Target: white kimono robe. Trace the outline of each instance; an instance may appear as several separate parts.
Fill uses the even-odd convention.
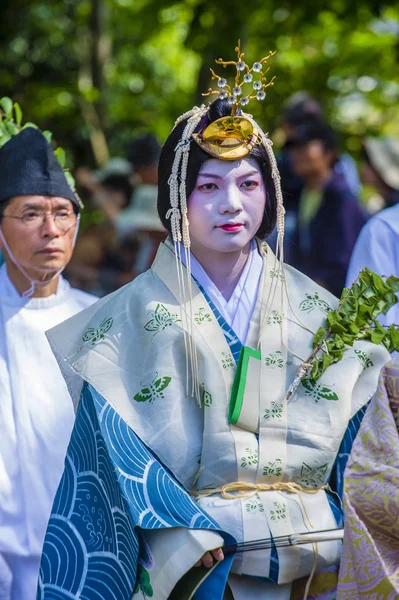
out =
[[[35,600],[41,552],[48,520],[54,497],[63,469],[65,455],[74,421],[73,405],[65,383],[44,333],[50,327],[54,326],[92,304],[97,298],[73,288],[61,276],[56,294],[43,298],[24,299],[18,293],[8,277],[5,263],[0,268],[0,550],[0,600]]]
[[[173,546],[173,525],[164,524],[163,530],[143,524],[151,513],[160,522],[151,504],[151,493],[167,498],[169,488],[149,482],[147,467],[140,478],[127,472],[139,459],[130,454],[129,427],[187,490],[212,489],[234,482],[261,483],[293,482],[316,491],[312,494],[265,490],[248,499],[223,499],[218,493],[199,499],[200,505],[221,528],[240,542],[314,530],[332,529],[338,526],[326,490],[342,440],[352,418],[364,407],[375,390],[380,369],[390,358],[385,348],[361,341],[347,351],[339,364],[331,365],[316,384],[307,379],[286,403],[285,396],[299,366],[311,353],[313,335],[324,322],[327,311],[337,306],[336,298],[293,268],[286,267],[285,282],[277,269],[273,254],[266,246],[259,246],[262,263],[262,279],[240,287],[244,293],[253,285],[247,312],[254,311],[246,334],[243,321],[239,328],[247,346],[261,349],[259,376],[248,377],[249,394],[241,412],[254,417],[258,425],[258,434],[231,423],[228,417],[235,371],[233,344],[239,340],[235,332],[225,327],[212,307],[212,302],[193,281],[192,306],[185,305],[180,313],[178,282],[173,246],[168,242],[162,243],[152,268],[134,281],[47,334],[77,406],[85,393],[98,393],[97,418],[111,454],[115,452],[125,467],[112,458],[122,494],[128,504],[135,493],[135,523],[142,527],[152,556],[147,574],[156,599],[166,600],[180,577],[194,565],[193,548],[200,558],[204,546],[193,542],[197,535],[193,524],[184,544]],[[229,582],[236,600],[289,598],[294,581],[309,575],[316,557],[318,570],[339,564],[340,542],[321,542],[316,553],[312,545],[277,549],[278,571],[273,573],[270,549],[238,555],[232,566]],[[77,600],[75,589],[84,590],[87,598],[108,598],[91,592],[93,584],[83,569],[73,586],[53,574],[60,571],[57,553],[51,550],[52,539],[44,556],[40,598],[47,600],[50,590],[62,590]],[[65,513],[76,515],[84,501],[96,511],[96,499],[75,490],[81,476],[76,474],[82,460],[72,452],[54,516],[51,533]],[[186,327],[185,315],[192,317],[193,328],[187,326],[187,336],[193,336],[197,351],[199,380],[204,395],[201,409],[187,391],[186,350],[181,329]],[[85,518],[66,523],[71,546],[77,547],[90,565],[93,554],[89,541],[84,543]],[[88,430],[83,420],[77,433],[77,448],[81,448]],[[217,533],[208,533],[215,538],[205,548],[210,549],[221,544]],[[110,551],[96,551],[104,561],[111,560]],[[89,476],[99,481],[98,467],[92,466]],[[119,565],[118,552],[112,555],[112,564]],[[111,503],[109,522],[117,508]],[[220,303],[220,309],[228,313],[231,308]],[[107,575],[97,568],[96,579]],[[201,586],[194,597],[211,598],[201,594]],[[120,592],[118,598],[129,598],[129,594]],[[95,456],[93,437],[90,456]],[[236,309],[229,312],[233,323]],[[198,283],[207,288],[205,279]]]

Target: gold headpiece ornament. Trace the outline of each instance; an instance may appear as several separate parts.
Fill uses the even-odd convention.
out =
[[[231,65],[235,67],[236,73],[233,88],[228,84],[227,79],[218,75],[211,68],[212,80],[217,80],[218,89],[209,88],[203,96],[217,95],[220,99],[226,99],[232,107],[232,115],[223,117],[213,122],[202,131],[193,135],[194,140],[208,153],[223,160],[236,160],[249,154],[256,144],[260,142],[259,131],[255,124],[242,113],[241,107],[247,106],[252,99],[263,101],[266,96],[266,89],[274,84],[275,77],[268,81],[266,75],[270,68],[266,63],[276,52],[269,51],[269,55],[254,63],[251,69],[244,61],[244,55],[241,51],[241,45],[239,40],[236,49],[237,61],[225,61],[220,58],[215,61],[224,68]],[[244,89],[251,85],[251,91],[243,95]]]
[[[257,62],[251,68],[246,65],[239,41],[237,47],[237,61],[225,61],[218,59],[216,63],[225,67],[234,65],[236,72],[234,86],[230,88],[226,79],[219,76],[211,70],[212,78],[217,80],[218,90],[209,89],[205,96],[216,94],[219,98],[227,99],[232,108],[232,114],[205,125],[199,132],[202,122],[209,123],[207,118],[211,104],[196,107],[180,116],[176,121],[175,127],[184,121],[182,133],[175,150],[174,159],[168,183],[170,192],[170,207],[165,217],[170,220],[172,238],[174,245],[179,286],[179,300],[186,352],[187,383],[191,371],[191,391],[187,390],[201,405],[201,389],[197,351],[194,341],[192,305],[190,236],[189,232],[188,203],[186,188],[190,148],[194,141],[210,155],[222,160],[235,160],[248,155],[257,143],[263,147],[268,157],[277,203],[277,230],[278,234],[276,258],[276,271],[283,277],[283,259],[284,209],[278,169],[272,146],[272,142],[250,115],[242,112],[241,107],[246,106],[251,99],[264,100],[267,88],[274,85],[274,77],[268,82],[266,76],[269,68],[264,69],[265,65],[274,52]],[[243,96],[243,89],[246,84],[251,84],[252,91]],[[271,303],[267,301],[264,313],[267,318]],[[268,293],[272,299],[276,291],[273,286]]]

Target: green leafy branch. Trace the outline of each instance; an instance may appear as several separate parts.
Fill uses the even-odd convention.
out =
[[[8,97],[2,97],[0,100],[0,147],[7,143],[10,139],[24,129],[30,127],[37,129],[39,129],[38,126],[31,122],[27,122],[22,126],[23,114],[20,106],[16,101],[15,103]],[[58,161],[63,169],[68,183],[74,192],[76,188],[75,181],[69,169],[65,168],[66,160],[65,152],[62,147],[57,147],[54,152]],[[52,133],[46,130],[42,132],[47,141],[51,144],[52,138]]]
[[[311,354],[299,369],[298,374],[287,393],[287,400],[291,397],[305,376],[316,382],[331,364],[338,363],[343,357],[345,351],[357,341],[367,341],[385,346],[388,352],[399,351],[399,328],[395,325],[385,327],[380,324],[377,319],[381,314],[386,314],[390,308],[398,302],[396,294],[399,290],[399,278],[394,277],[382,278],[368,268],[364,268],[350,288],[344,288],[339,304],[338,309],[329,311],[326,318],[326,327],[320,327],[313,338],[313,350]]]

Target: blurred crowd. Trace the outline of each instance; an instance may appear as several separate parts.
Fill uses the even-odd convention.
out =
[[[299,269],[338,296],[344,287],[351,255],[360,231],[371,215],[384,208],[391,207],[399,202],[399,141],[392,138],[367,138],[363,140],[361,157],[356,162],[350,154],[341,151],[340,138],[326,119],[321,104],[306,94],[300,93],[292,97],[282,111],[278,125],[281,141],[281,148],[278,159],[286,210],[285,261]],[[65,274],[73,286],[101,297],[117,289],[150,267],[159,242],[167,236],[157,216],[157,167],[160,154],[160,144],[153,134],[149,133],[135,139],[128,145],[126,157],[114,158],[102,169],[95,171],[82,167],[75,172],[80,194],[89,210],[90,217],[83,224],[73,258]],[[374,191],[366,202],[362,193],[365,186]],[[269,240],[272,247],[275,240],[273,234]]]

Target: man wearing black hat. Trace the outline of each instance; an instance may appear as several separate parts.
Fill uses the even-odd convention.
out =
[[[26,128],[0,148],[0,249],[4,252],[5,262],[0,268],[0,565],[0,600],[35,600],[41,552],[48,519],[61,474],[74,418],[73,406],[65,383],[46,338],[44,332],[93,303],[96,298],[70,287],[60,274],[71,258],[78,228],[81,203],[70,187],[51,147],[38,129]]]

